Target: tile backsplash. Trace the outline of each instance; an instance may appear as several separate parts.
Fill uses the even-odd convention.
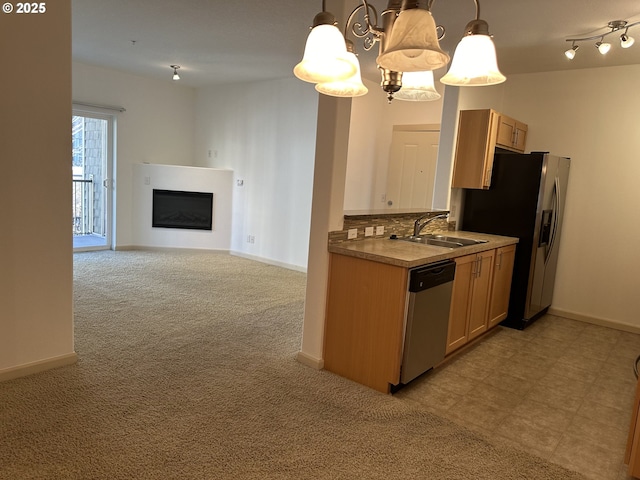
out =
[[[399,236],[408,236],[412,234],[415,220],[429,213],[431,217],[447,212],[439,211],[431,212],[427,211],[416,213],[399,213],[367,215],[345,215],[343,230],[330,232],[328,242],[331,244],[364,240],[366,238],[388,238],[393,234]],[[436,232],[446,230],[455,230],[455,222],[448,222],[446,218],[441,219],[437,219],[430,223],[422,232],[427,233]],[[357,229],[357,237],[354,239],[348,239],[348,232],[353,229]],[[373,235],[365,237],[366,228],[371,226]],[[378,227],[384,227],[384,234],[377,234]]]

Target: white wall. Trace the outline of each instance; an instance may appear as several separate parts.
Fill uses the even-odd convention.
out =
[[[47,15],[3,15],[0,21],[0,56],[6,66],[11,66],[11,73],[2,78],[0,116],[0,162],[1,166],[0,207],[2,222],[0,233],[0,380],[74,362],[75,358],[73,332],[71,206],[71,142],[70,129],[71,107],[71,0],[60,0],[47,4]]]
[[[504,105],[508,114],[529,123],[528,150],[545,150],[572,158],[564,223],[559,252],[559,261],[553,307],[569,314],[640,327],[640,301],[637,278],[640,267],[640,226],[638,209],[640,204],[640,125],[638,118],[640,99],[637,93],[640,82],[640,65],[524,75],[513,75],[505,85]]]
[[[637,185],[640,175],[640,130],[637,118],[640,111],[640,98],[635,93],[640,82],[640,65],[518,75],[512,75],[501,86],[461,90],[459,109],[492,108],[529,124],[527,151],[547,151],[572,158],[563,229],[559,251],[559,261],[552,307],[553,311],[574,318],[640,330],[640,299],[635,278],[640,267],[640,224],[637,220],[640,191]]]
[[[232,190],[233,171],[216,169],[167,165],[135,164],[132,183],[134,187],[133,204],[133,244],[142,247],[161,247],[218,250],[229,250],[231,234]],[[173,228],[152,228],[153,189],[214,193],[212,230],[177,229]]]
[[[181,85],[171,80],[170,71],[167,67],[167,80],[163,82],[140,77],[110,69],[102,68],[80,63],[73,63],[73,100],[89,103],[125,107],[127,112],[117,114],[116,163],[116,173],[114,185],[117,201],[115,246],[119,248],[133,245],[132,185],[133,166],[143,162],[192,166],[194,162],[194,110],[195,90]]]
[[[370,91],[366,96],[353,98],[352,103],[344,205],[344,210],[364,210],[386,208],[386,203],[380,199],[386,192],[387,169],[393,129],[393,125],[428,124],[440,124],[443,98],[432,102],[413,102],[394,100],[389,105],[386,93],[382,91],[379,84],[365,79],[364,83]],[[440,83],[435,86],[442,95],[444,88]]]
[[[198,89],[196,104],[196,165],[234,170],[233,215],[233,231],[230,249],[239,254],[259,258],[266,261],[306,270],[308,249],[318,101],[318,96],[312,85],[293,79],[270,81]],[[254,237],[254,243],[246,242],[249,237]],[[238,179],[243,182],[242,186],[237,185]]]

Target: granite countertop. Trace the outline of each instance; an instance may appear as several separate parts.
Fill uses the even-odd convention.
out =
[[[451,248],[408,242],[403,240],[381,239],[368,239],[329,245],[329,252],[393,265],[407,268],[411,268],[439,261],[493,249],[518,243],[518,238],[463,231],[447,231],[435,233],[453,237],[457,236],[467,238],[488,241],[484,243],[456,248]]]

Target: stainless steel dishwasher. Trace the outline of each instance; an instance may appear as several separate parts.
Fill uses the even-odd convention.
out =
[[[406,384],[442,361],[445,356],[448,327],[449,314],[455,269],[455,261],[447,260],[409,270],[409,296],[401,375],[401,383]]]

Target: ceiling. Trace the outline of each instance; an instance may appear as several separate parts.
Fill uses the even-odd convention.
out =
[[[251,0],[235,1],[203,0],[72,0],[73,42],[73,60],[172,82],[170,64],[180,64],[181,85],[196,87],[288,77],[293,77],[292,68],[301,59],[309,26],[323,4],[320,0]],[[507,0],[481,0],[481,18],[487,21],[497,49],[499,66],[504,75],[631,64],[640,64],[640,24],[628,32],[638,40],[630,49],[620,49],[617,34],[608,37],[613,49],[605,56],[600,55],[593,46],[595,42],[584,42],[573,61],[568,61],[562,53],[571,46],[565,38],[595,35],[609,31],[606,24],[612,20],[640,21],[640,5],[637,0]],[[475,7],[471,0],[437,0],[431,9],[435,20],[446,28],[446,35],[440,47],[452,54],[467,22],[475,17]],[[370,52],[364,52],[362,44],[356,41],[364,76],[379,81],[375,65],[377,46]],[[370,0],[380,13],[386,5],[386,0]],[[347,0],[346,5],[355,7],[360,1]],[[445,73],[445,68],[435,72],[437,78]]]

